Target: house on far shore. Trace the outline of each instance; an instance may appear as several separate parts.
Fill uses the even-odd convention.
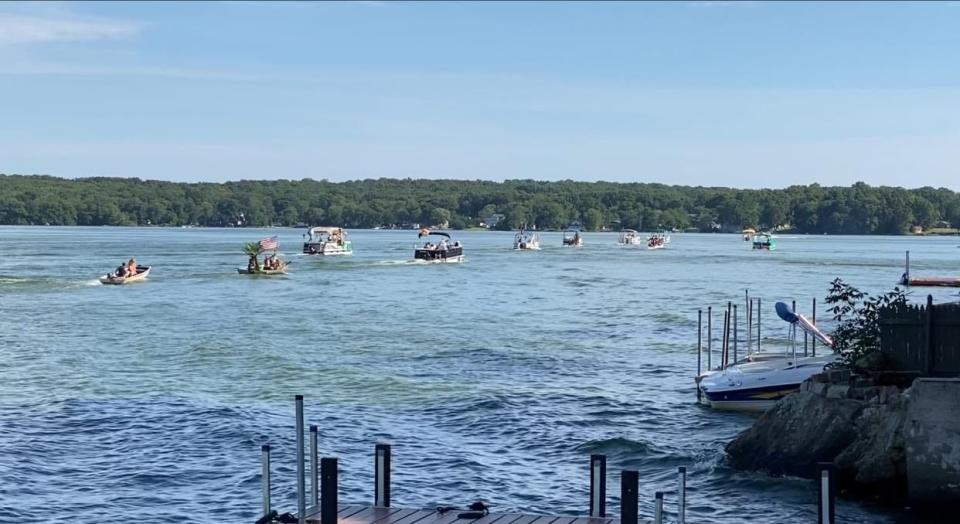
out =
[[[480,223],[480,226],[488,229],[492,229],[496,227],[498,223],[504,219],[506,215],[498,213],[495,213],[483,219]]]

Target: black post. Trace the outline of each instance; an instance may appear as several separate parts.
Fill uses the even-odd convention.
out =
[[[271,481],[270,476],[271,472],[270,459],[271,446],[266,444],[261,446],[262,456],[262,470],[261,474],[262,492],[262,504],[263,516],[268,515],[271,511]]]
[[[390,507],[390,480],[391,458],[391,446],[388,444],[377,444],[375,450],[375,507]]]
[[[712,306],[708,306],[707,333],[707,366],[708,370],[712,370]]]
[[[816,299],[815,296],[812,300],[812,322],[816,327]],[[812,338],[811,342],[812,356],[816,358],[816,347],[817,341],[816,337],[810,337]]]
[[[318,440],[318,427],[315,425],[309,425],[310,439],[310,456],[311,500],[310,505],[315,511],[319,504],[319,483]]]
[[[638,524],[639,518],[639,511],[638,506],[639,502],[638,495],[639,478],[637,470],[623,470],[621,477],[621,516],[620,520],[621,524]]]
[[[697,375],[698,381],[702,371],[702,309],[698,311],[698,326],[697,349]],[[701,392],[699,387],[697,387],[697,400],[700,401],[701,397]]]
[[[680,466],[678,469],[678,509],[677,524],[685,524],[686,493],[686,467]]]
[[[932,295],[928,295],[927,300],[926,313],[924,321],[925,343],[925,349],[922,362],[923,364],[922,369],[924,376],[929,376],[932,372],[934,360],[933,329],[933,321],[934,307]]]
[[[738,322],[737,305],[733,305],[733,315],[732,319],[733,329],[733,364],[736,364],[738,361]]]
[[[835,485],[833,477],[834,467],[832,463],[826,462],[822,462],[818,464],[819,476],[818,474],[819,485],[818,520],[818,524],[834,524],[835,518]]]
[[[338,460],[335,458],[322,458],[320,462],[321,476],[321,524],[337,524],[338,504]]]
[[[595,454],[591,456],[590,483],[590,516],[593,518],[606,516],[605,509],[606,475],[606,455]]]
[[[759,296],[757,299],[757,352],[760,352],[761,348],[761,316],[762,306],[761,299]]]
[[[299,524],[306,524],[306,495],[304,461],[304,416],[303,395],[295,395],[296,417],[296,456],[297,492],[298,510],[297,515]]]

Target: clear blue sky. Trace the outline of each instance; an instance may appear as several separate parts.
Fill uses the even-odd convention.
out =
[[[746,187],[781,187],[795,183],[848,184],[860,180],[871,184],[960,187],[960,3],[756,3],[752,2],[584,3],[396,3],[371,1],[347,3],[0,3],[0,172],[65,176],[133,176],[184,181],[313,177],[335,180],[380,177],[643,181]]]

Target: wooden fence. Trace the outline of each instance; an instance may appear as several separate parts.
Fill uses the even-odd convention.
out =
[[[926,306],[914,305],[903,305],[888,307],[880,312],[880,339],[881,351],[891,358],[893,370],[903,372],[915,372],[925,376],[953,376],[960,375],[960,304],[955,303],[936,305],[932,304],[932,297],[928,296]]]

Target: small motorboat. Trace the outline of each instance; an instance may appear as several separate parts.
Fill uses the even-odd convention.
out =
[[[579,230],[574,229],[570,229],[564,232],[562,242],[562,246],[579,247],[583,247],[583,239],[581,235]]]
[[[303,245],[303,253],[312,255],[335,256],[352,255],[353,253],[351,241],[347,239],[347,233],[341,227],[314,227],[309,229],[305,235],[305,241]]]
[[[108,274],[99,278],[100,284],[111,285],[124,285],[145,280],[148,276],[152,267],[153,266],[147,266],[137,265],[137,274],[123,277],[118,277],[113,274]]]
[[[746,229],[742,230],[741,234],[743,235],[743,240],[744,242],[748,242],[752,241],[753,237],[756,233],[755,229],[749,228]]]
[[[670,236],[663,232],[658,232],[649,236],[646,241],[647,245],[647,249],[652,250],[661,249],[665,249],[670,242]]]
[[[769,233],[758,233],[752,236],[752,250],[763,250],[772,251],[776,249],[775,237]]]
[[[463,261],[463,247],[459,241],[452,242],[449,234],[443,232],[433,231],[424,228],[419,231],[418,238],[433,236],[441,237],[440,242],[434,243],[428,240],[422,247],[415,247],[414,259],[435,263],[458,263]]]
[[[514,244],[514,250],[540,250],[540,238],[538,233],[534,232],[530,232],[524,227],[515,235]]]
[[[836,353],[814,357],[798,357],[796,353],[796,329],[801,328],[828,347],[833,347],[833,340],[806,318],[794,312],[784,302],[777,302],[776,309],[778,316],[791,324],[792,344],[791,352],[780,355],[766,353],[746,361],[741,361],[724,369],[710,371],[698,377],[697,382],[703,401],[715,409],[739,411],[765,411],[787,395],[799,391],[801,383],[816,374],[823,372],[826,366],[840,358]]]
[[[632,229],[623,229],[618,239],[618,245],[625,246],[637,246],[644,245],[645,241],[638,232]]]

